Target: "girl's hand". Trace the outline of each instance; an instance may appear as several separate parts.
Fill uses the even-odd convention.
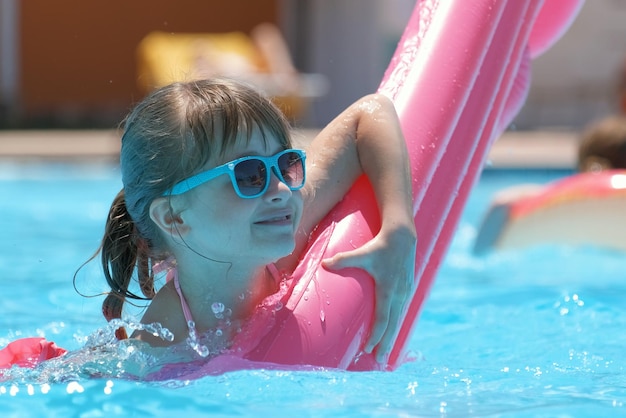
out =
[[[373,239],[363,246],[352,251],[340,253],[323,261],[323,266],[331,270],[337,270],[350,267],[360,268],[368,272],[374,279],[376,287],[375,319],[369,339],[365,346],[365,352],[370,353],[377,347],[376,358],[379,363],[385,363],[400,326],[400,318],[404,313],[412,297],[415,284],[414,276],[417,239],[414,224],[404,226],[396,226],[387,229],[383,228]]]

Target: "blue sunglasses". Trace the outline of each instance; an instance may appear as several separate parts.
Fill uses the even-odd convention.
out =
[[[228,174],[234,189],[238,196],[245,199],[258,197],[264,194],[269,187],[271,172],[273,171],[280,181],[287,185],[290,190],[300,190],[305,184],[305,161],[306,155],[303,150],[287,149],[269,157],[259,156],[249,156],[237,159],[195,175],[180,182],[164,193],[163,196],[180,195],[223,174]]]

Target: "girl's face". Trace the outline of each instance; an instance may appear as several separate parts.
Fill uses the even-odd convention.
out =
[[[295,246],[295,234],[302,215],[303,202],[299,191],[291,191],[272,171],[268,188],[264,194],[256,198],[245,199],[238,196],[235,191],[228,175],[221,175],[187,192],[187,201],[184,209],[180,214],[189,230],[184,237],[185,244],[194,252],[213,260],[239,263],[247,261],[260,264],[268,264],[291,253]],[[277,138],[270,137],[266,142],[256,128],[247,145],[243,139],[238,140],[239,146],[225,154],[224,159],[219,161],[210,161],[203,169],[209,169],[235,159],[251,155],[270,156],[284,150]]]

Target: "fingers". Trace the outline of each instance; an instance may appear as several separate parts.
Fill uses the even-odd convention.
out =
[[[322,260],[322,266],[331,270],[339,270],[345,268],[360,268],[367,271],[371,276],[371,272],[368,267],[366,250],[363,247],[350,251],[338,253],[329,258]]]
[[[393,311],[392,301],[395,296],[395,286],[390,283],[383,283],[379,280],[375,279],[376,283],[376,296],[374,322],[370,336],[364,348],[365,353],[371,353],[374,349],[383,339],[387,342],[385,347],[379,347],[377,351],[378,355],[384,357],[391,348],[391,344],[396,327],[394,322],[390,322],[391,314]],[[330,269],[340,269],[348,267],[357,267],[367,270],[371,277],[375,277],[369,269],[361,261],[368,261],[361,258],[358,250],[355,251],[340,253],[330,258],[323,260],[324,267]],[[396,322],[399,318],[399,314],[394,312],[393,316]],[[391,324],[391,333],[389,330]]]
[[[364,348],[365,353],[371,353],[373,350],[379,343],[388,329],[390,316],[390,303],[391,299],[389,291],[377,292],[375,319],[370,336]],[[380,346],[378,351],[380,352]],[[383,351],[382,355],[385,355]]]
[[[401,318],[405,311],[406,303],[406,299],[403,301],[399,301],[391,305],[388,317],[387,325],[377,345],[376,352],[376,361],[380,363],[387,363],[388,356],[393,348],[401,323]]]
[[[376,352],[376,361],[382,364],[386,362],[388,356],[391,351],[401,324],[402,316],[413,294],[414,280],[414,253],[397,256],[397,252],[391,256],[388,252],[380,252],[378,247],[371,242],[362,247],[353,251],[338,254],[322,261],[324,267],[333,270],[352,267],[364,269],[375,281],[375,290],[376,294],[374,322],[370,335],[364,347],[366,353]]]
[[[344,262],[345,258],[344,256],[343,258],[343,253],[340,253],[332,257],[322,260],[322,263],[323,267],[333,270],[333,269],[337,270],[350,266],[346,266]]]
[[[412,297],[414,284],[412,268],[401,275],[402,279],[397,282],[395,288],[392,292],[387,292],[386,295],[378,293],[377,296],[376,321],[369,339],[367,343],[365,351],[369,353],[376,347],[376,360],[380,363],[385,363],[392,349],[402,322],[401,320]],[[385,303],[385,305],[379,304],[379,301]]]

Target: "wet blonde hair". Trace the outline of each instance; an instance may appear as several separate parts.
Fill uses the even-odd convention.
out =
[[[239,137],[250,138],[253,130],[259,128],[264,139],[276,138],[285,149],[291,148],[289,126],[283,114],[271,101],[249,86],[231,80],[214,79],[171,84],[154,91],[138,104],[126,119],[122,139],[120,159],[123,187],[113,201],[106,224],[100,251],[102,268],[111,290],[103,303],[102,310],[107,320],[121,317],[123,305],[126,298],[150,300],[155,294],[152,265],[168,256],[159,230],[149,216],[150,204],[178,182],[200,171],[208,161],[234,148]],[[128,287],[135,272],[143,297],[131,292]],[[118,338],[126,338],[125,330],[119,329]]]

